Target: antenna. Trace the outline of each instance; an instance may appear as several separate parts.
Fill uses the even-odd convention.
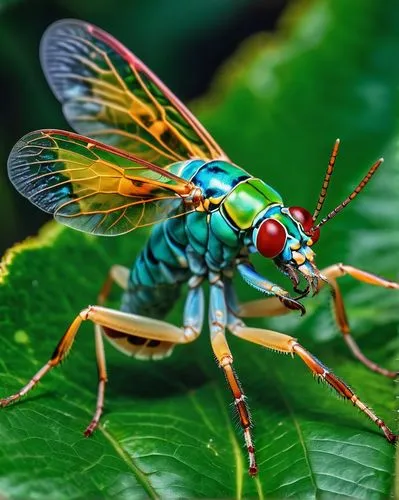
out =
[[[315,226],[312,229],[313,231],[325,224],[329,220],[331,219],[353,200],[362,190],[366,185],[382,163],[384,162],[383,158],[381,158],[373,164],[366,175],[358,185],[348,197],[339,205],[325,217]]]
[[[326,196],[330,181],[334,168],[336,157],[337,157],[340,143],[339,137],[335,142],[330,158],[325,176],[319,196],[316,208],[312,217],[314,222],[315,222],[323,206]]]

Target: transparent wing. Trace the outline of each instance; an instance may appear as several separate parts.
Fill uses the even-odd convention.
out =
[[[8,162],[8,170],[11,181],[19,192],[44,211],[54,214],[55,219],[66,225],[85,232],[104,235],[116,235],[128,232],[138,227],[145,226],[195,210],[195,203],[190,196],[194,188],[192,184],[166,170],[162,169],[134,156],[85,137],[69,132],[54,130],[39,130],[26,135],[15,145],[10,154]]]
[[[44,34],[41,46],[41,61],[47,79],[54,93],[63,105],[64,114],[72,127],[78,132],[129,152],[158,166],[164,166],[177,161],[193,158],[227,159],[225,154],[199,122],[159,79],[136,57],[112,36],[90,24],[73,20],[64,20],[53,24]]]

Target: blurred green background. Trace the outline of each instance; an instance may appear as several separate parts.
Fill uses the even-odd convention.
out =
[[[2,96],[0,111],[0,254],[13,243],[35,233],[47,217],[14,191],[7,178],[6,165],[8,153],[16,141],[27,132],[39,128],[69,128],[62,115],[61,107],[52,94],[41,71],[38,54],[40,39],[47,26],[58,19],[71,17],[86,20],[98,25],[111,33],[131,49],[186,103],[207,91],[215,71],[237,48],[242,40],[256,32],[273,30],[288,0],[197,0],[185,2],[180,0],[99,0],[95,2],[76,0],[30,0],[20,1],[0,0],[0,81]]]

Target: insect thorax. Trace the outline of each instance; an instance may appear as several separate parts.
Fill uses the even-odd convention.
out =
[[[169,168],[174,173],[194,183],[204,193],[206,211],[196,211],[180,217],[170,219],[155,226],[145,247],[137,259],[132,270],[129,297],[125,297],[126,307],[135,312],[142,314],[154,314],[155,308],[158,316],[165,314],[178,295],[180,284],[187,281],[193,274],[206,276],[209,271],[220,272],[234,267],[235,259],[245,245],[246,238],[252,231],[253,224],[259,214],[271,204],[282,203],[281,196],[261,180],[253,178],[241,168],[221,160],[206,161],[202,160],[192,160],[174,164]]]

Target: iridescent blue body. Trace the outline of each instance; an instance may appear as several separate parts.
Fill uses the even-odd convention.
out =
[[[124,311],[151,317],[163,318],[179,296],[181,285],[189,280],[191,276],[207,276],[209,272],[230,272],[234,267],[236,258],[244,248],[251,245],[250,237],[256,218],[272,204],[281,206],[282,202],[279,194],[262,181],[251,176],[241,168],[225,161],[190,160],[173,164],[170,168],[172,172],[192,182],[202,190],[207,201],[207,210],[195,211],[180,217],[169,219],[155,226],[146,245],[135,262],[131,272],[128,289],[123,296],[122,307]]]

